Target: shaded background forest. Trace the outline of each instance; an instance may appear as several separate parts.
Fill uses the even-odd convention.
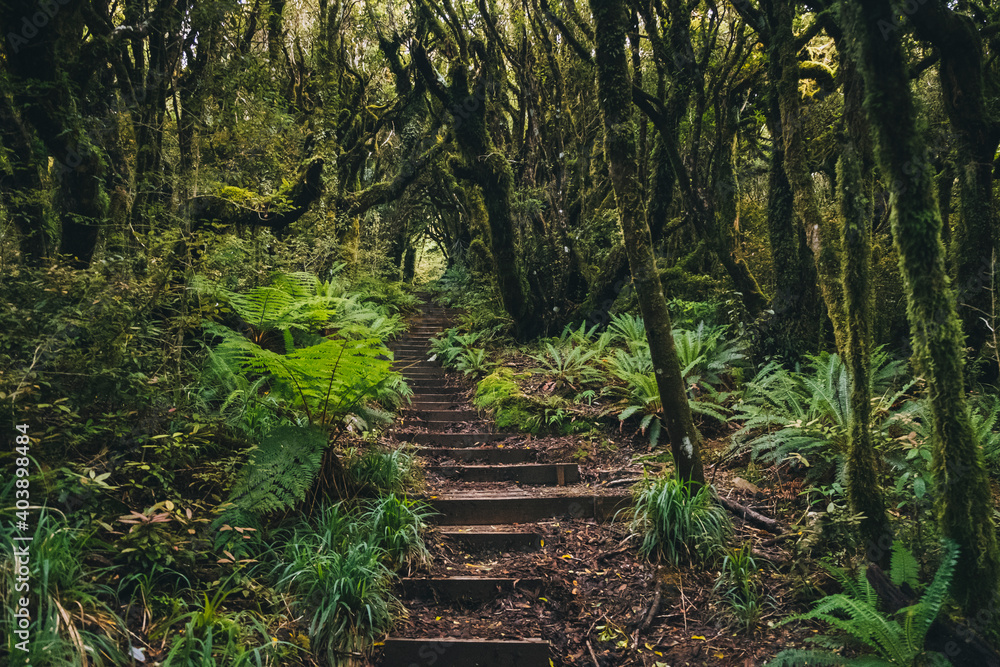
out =
[[[405,286],[445,275],[477,298],[475,328],[520,344],[608,323],[641,307],[626,243],[629,215],[651,240],[652,262],[674,317],[692,326],[704,319],[741,343],[747,377],[773,360],[792,370],[822,352],[840,353],[852,379],[868,377],[872,350],[911,362],[913,396],[930,387],[926,468],[896,489],[939,483],[936,499],[908,518],[934,517],[960,548],[957,605],[970,615],[989,605],[1000,579],[987,465],[981,452],[1000,407],[970,427],[966,396],[991,398],[1000,373],[996,295],[1000,18],[990,2],[839,2],[632,0],[575,4],[575,0],[230,1],[0,2],[0,262],[4,307],[0,315],[0,396],[13,423],[31,422],[48,494],[97,518],[107,511],[86,484],[117,484],[115,512],[143,511],[194,480],[227,491],[247,445],[266,442],[267,427],[233,428],[226,412],[235,391],[259,392],[249,384],[210,395],[198,388],[213,345],[248,335],[260,349],[289,351],[316,342],[307,335],[338,331],[377,367],[381,342],[398,333],[417,303]],[[368,432],[407,397],[385,365],[379,387],[331,412],[306,393],[289,400],[333,432]],[[876,468],[867,415],[873,396],[845,392],[844,455],[848,472]],[[865,515],[860,534],[875,542],[889,525],[878,479],[858,476],[844,503]],[[263,311],[236,295],[271,288],[308,305],[267,328]],[[152,469],[137,451],[156,446],[173,443],[156,457],[190,456],[185,472]],[[343,473],[337,456],[326,455],[318,492],[336,488]],[[230,466],[214,473],[199,468],[207,451]]]

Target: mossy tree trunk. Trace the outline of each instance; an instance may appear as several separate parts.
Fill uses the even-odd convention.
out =
[[[796,219],[792,191],[784,166],[784,147],[779,140],[782,135],[780,110],[776,96],[775,85],[771,82],[766,118],[769,131],[774,140],[770,149],[766,211],[767,232],[774,274],[774,290],[770,305],[775,317],[766,335],[766,349],[775,351],[793,359],[821,347],[821,334],[825,317],[817,284],[818,279],[813,257],[806,242],[805,231]]]
[[[890,563],[892,532],[878,478],[878,459],[871,436],[871,403],[870,374],[872,334],[871,249],[872,185],[870,169],[864,169],[865,159],[861,153],[868,145],[869,130],[861,109],[863,89],[860,75],[850,57],[842,57],[842,75],[845,81],[844,114],[847,136],[841,147],[841,156],[837,166],[839,211],[842,222],[841,244],[843,260],[842,277],[847,334],[845,360],[851,376],[849,438],[847,464],[847,493],[853,513],[865,515],[859,526],[868,557],[886,570]]]
[[[840,258],[840,234],[835,224],[822,214],[813,179],[809,150],[805,141],[799,88],[800,66],[797,57],[797,41],[792,28],[795,11],[793,0],[761,0],[767,27],[766,37],[770,76],[775,87],[781,116],[781,136],[775,137],[784,147],[784,167],[792,192],[794,210],[803,226],[809,246],[813,254],[821,292],[831,321],[838,350],[845,350],[847,336],[845,323]]]
[[[978,352],[992,335],[982,318],[992,316],[992,290],[997,287],[990,282],[1000,223],[994,191],[994,162],[1000,139],[1000,117],[995,108],[1000,99],[995,83],[987,85],[987,51],[973,18],[957,12],[943,0],[922,0],[920,8],[910,18],[920,38],[931,43],[940,57],[938,69],[942,101],[950,122],[958,135],[957,172],[959,183],[959,213],[954,236],[953,256],[960,315],[963,321],[967,345]]]
[[[460,170],[482,193],[489,229],[489,243],[498,288],[505,311],[514,319],[515,335],[522,340],[530,339],[538,332],[541,320],[534,311],[533,303],[522,275],[511,205],[513,189],[513,173],[507,158],[495,145],[490,131],[487,112],[491,105],[503,103],[502,78],[496,76],[499,66],[497,49],[477,40],[471,43],[462,31],[451,34],[437,18],[431,5],[423,0],[418,5],[421,23],[441,41],[447,45],[446,50],[454,54],[449,61],[449,81],[445,83],[433,66],[427,53],[421,45],[413,49],[414,62],[428,90],[445,105],[452,117],[452,129],[456,143],[462,155]],[[469,70],[473,53],[479,56],[481,66],[475,80],[470,80]]]
[[[625,51],[625,9],[623,0],[590,0],[595,25],[597,80],[605,134],[604,144],[631,273],[644,320],[663,411],[662,417],[669,437],[678,475],[703,484],[704,477],[700,454],[702,439],[693,422],[679,362],[671,333],[671,323],[661,283],[656,268],[650,233],[637,179],[636,128],[631,119],[632,95]]]
[[[969,616],[992,605],[997,595],[1000,569],[989,483],[982,463],[978,439],[971,425],[964,392],[961,330],[946,270],[939,209],[935,199],[933,177],[928,165],[925,143],[918,129],[918,118],[898,33],[883,34],[883,26],[892,26],[896,15],[888,0],[861,0],[842,3],[848,35],[857,48],[856,60],[862,72],[866,87],[865,107],[876,137],[876,154],[884,179],[890,182],[891,225],[905,287],[912,342],[920,368],[926,378],[933,425],[933,471],[937,489],[937,507],[943,533],[956,542],[961,550],[952,591]]]

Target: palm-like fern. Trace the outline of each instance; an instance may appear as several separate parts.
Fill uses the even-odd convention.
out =
[[[829,653],[793,650],[783,651],[768,663],[769,667],[790,667],[798,665],[858,665],[910,667],[917,664],[946,665],[951,664],[943,655],[925,651],[924,644],[926,635],[944,603],[958,556],[957,545],[946,540],[943,559],[932,581],[917,603],[890,615],[885,614],[877,608],[878,598],[863,569],[854,581],[841,570],[831,570],[845,588],[845,593],[828,596],[819,601],[812,611],[785,620],[822,620],[843,633],[873,654],[851,659]],[[894,583],[914,583],[914,558],[897,543],[893,545],[892,576]]]
[[[807,358],[806,368],[790,372],[774,361],[766,365],[748,385],[743,400],[737,407],[737,419],[743,421],[743,427],[733,437],[734,448],[750,448],[754,457],[769,462],[779,462],[793,457],[810,465],[810,475],[820,478],[833,470],[842,478],[850,418],[848,370],[837,354],[824,353]],[[888,419],[890,411],[913,383],[907,383],[898,388],[893,386],[901,374],[905,362],[892,360],[880,348],[872,354],[871,389],[876,398],[873,402],[873,415],[880,417],[876,436],[883,439],[890,423]]]
[[[674,329],[673,334],[675,346],[682,369],[682,373],[688,385],[707,385],[716,389],[722,384],[727,373],[745,357],[739,344],[723,339],[723,328],[707,329],[703,321],[694,330]]]
[[[643,318],[625,313],[613,315],[608,330],[612,341],[621,340],[628,349],[633,351],[648,346]]]
[[[557,388],[570,387],[576,389],[580,385],[595,381],[601,377],[600,371],[590,364],[597,353],[580,347],[559,348],[548,342],[545,347],[547,353],[531,356],[541,366],[531,370],[533,372],[546,374],[554,380]]]

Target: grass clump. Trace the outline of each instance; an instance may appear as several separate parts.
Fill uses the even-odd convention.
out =
[[[363,452],[354,451],[349,453],[345,465],[349,480],[357,486],[372,489],[380,493],[398,493],[420,484],[420,469],[415,456],[412,452],[404,448],[386,450],[378,448],[370,448]]]
[[[427,519],[434,513],[426,503],[391,494],[369,504],[360,519],[372,543],[384,551],[385,557],[392,567],[397,568],[404,566],[412,568],[428,564],[431,558],[421,535]]]
[[[699,485],[671,476],[644,481],[635,493],[635,501],[630,527],[633,534],[642,536],[641,553],[648,558],[666,561],[675,565],[686,563],[711,562],[719,556],[732,532],[732,525],[724,509],[716,502],[713,489],[708,485]]]

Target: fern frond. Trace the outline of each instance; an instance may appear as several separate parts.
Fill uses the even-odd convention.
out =
[[[328,443],[324,433],[318,429],[284,426],[273,430],[255,449],[233,488],[230,499],[241,513],[257,515],[290,509],[304,498],[320,468],[323,452]]]
[[[890,572],[891,580],[894,585],[899,586],[905,583],[913,588],[918,585],[919,564],[911,552],[904,547],[897,539],[892,545],[891,551]]]

